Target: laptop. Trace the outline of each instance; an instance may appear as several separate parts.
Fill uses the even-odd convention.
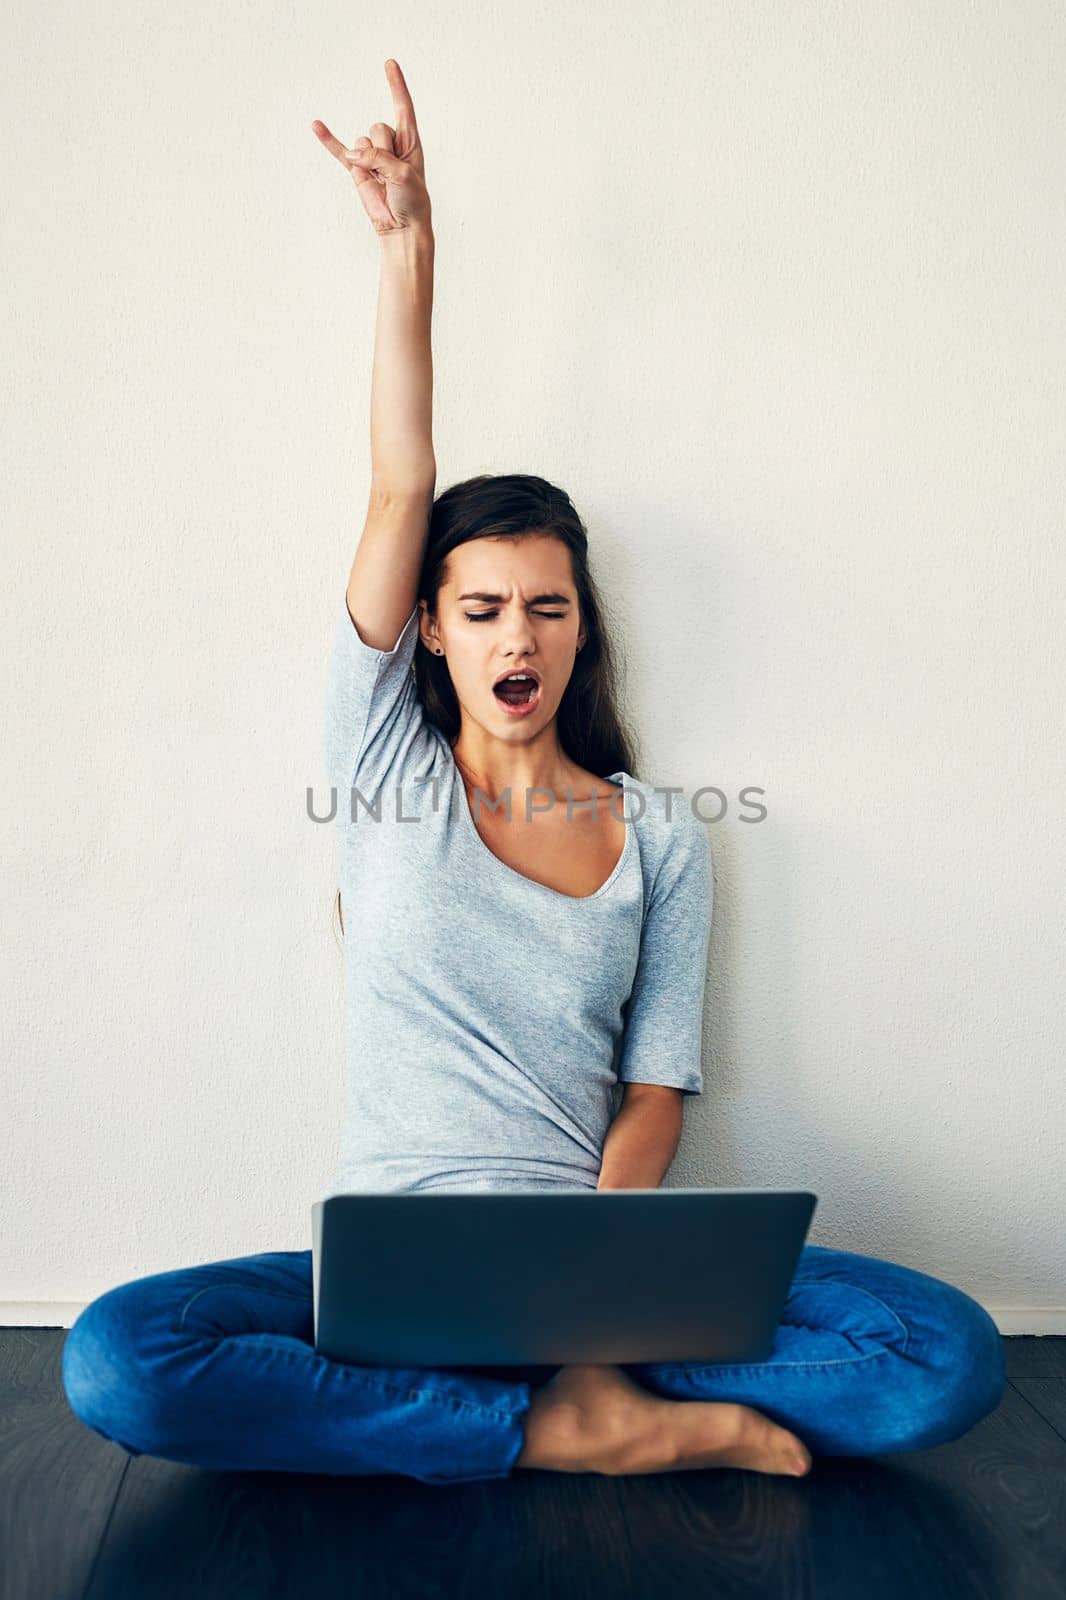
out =
[[[779,1320],[817,1201],[808,1191],[761,1188],[660,1189],[467,1192],[459,1191],[336,1194],[311,1206],[315,1351],[337,1362],[384,1366],[502,1367],[695,1361],[712,1363],[765,1360],[772,1352]]]

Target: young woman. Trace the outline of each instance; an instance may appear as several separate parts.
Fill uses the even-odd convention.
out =
[[[336,618],[324,723],[326,762],[335,791],[348,1007],[349,1112],[333,1191],[657,1187],[677,1150],[684,1096],[701,1092],[701,1022],[711,909],[710,857],[704,827],[685,800],[633,777],[634,755],[616,710],[613,659],[581,521],[565,493],[537,476],[478,476],[434,498],[430,342],[434,240],[415,110],[397,62],[385,63],[396,116],[347,149],[319,122],[314,133],[351,176],[382,245],[372,400],[372,488],[368,517]],[[959,1437],[998,1404],[1005,1386],[1003,1344],[989,1314],[956,1287],[889,1262],[810,1244],[803,1249],[771,1357],[753,1364],[578,1365],[544,1369],[381,1369],[332,1362],[313,1351],[311,1251],[270,1252],[156,1274],[112,1289],[81,1312],[63,1348],[67,1399],[85,1424],[129,1450],[221,1469],[403,1474],[431,1483],[506,1477],[515,1467],[615,1474],[720,1466],[802,1476],[815,1453],[866,1455],[922,1448]]]

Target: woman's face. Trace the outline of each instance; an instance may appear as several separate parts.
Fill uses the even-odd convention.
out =
[[[584,637],[568,547],[551,535],[523,535],[519,537],[483,537],[466,542],[448,554],[449,581],[440,587],[436,629],[423,607],[421,635],[431,652],[441,646],[462,711],[490,732],[505,738],[509,732],[541,732],[554,716],[573,669],[576,652]],[[517,715],[494,693],[494,684],[501,675],[525,670],[540,680],[531,708]]]

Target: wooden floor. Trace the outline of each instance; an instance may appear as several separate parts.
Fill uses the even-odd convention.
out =
[[[445,1597],[543,1600],[771,1596],[858,1600],[965,1600],[1062,1600],[1066,1593],[1066,1338],[1007,1338],[1009,1386],[1000,1408],[959,1441],[931,1450],[873,1459],[816,1457],[808,1478],[795,1480],[730,1469],[618,1478],[521,1470],[508,1479],[450,1486],[426,1485],[408,1478],[214,1472],[128,1454],[83,1426],[66,1404],[59,1373],[65,1329],[0,1329],[0,1595],[3,1600],[163,1600],[172,1596],[362,1600]]]

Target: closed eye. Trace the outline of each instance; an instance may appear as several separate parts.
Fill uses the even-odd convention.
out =
[[[489,611],[479,614],[463,613],[467,620],[473,621],[488,620],[498,615],[498,611]],[[554,619],[561,619],[565,617],[566,613],[558,613],[542,611],[532,613],[545,618]]]

